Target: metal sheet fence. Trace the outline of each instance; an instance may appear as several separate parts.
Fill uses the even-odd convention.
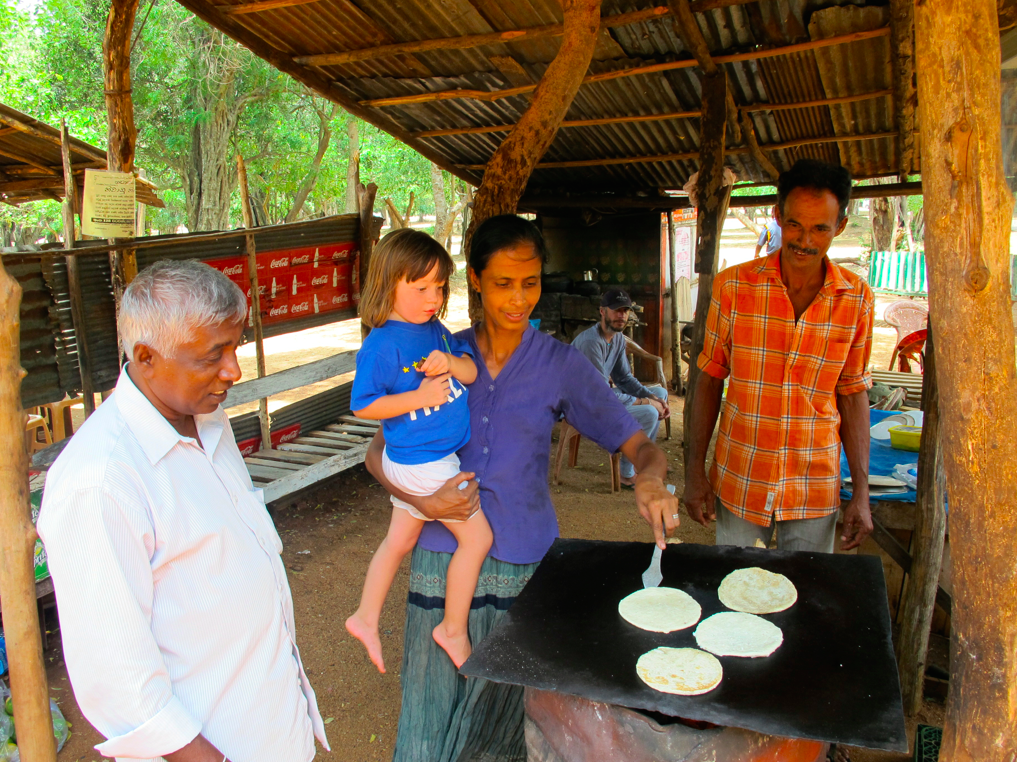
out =
[[[72,323],[66,263],[58,243],[28,250],[2,252],[3,267],[22,285],[21,324],[21,363],[27,374],[22,383],[22,405],[27,408],[55,402],[81,391],[76,334]],[[81,241],[75,250],[100,249],[94,253],[78,253],[78,258],[87,335],[92,364],[92,380],[95,390],[112,389],[120,372],[114,301],[106,241]],[[321,244],[359,241],[359,216],[353,213],[288,225],[270,226],[254,230],[256,247],[260,252]],[[244,255],[246,250],[244,229],[197,240],[192,236],[162,236],[137,239],[136,253],[139,270],[160,259],[208,259]],[[282,334],[356,317],[356,309],[311,314],[304,318],[265,326],[265,336]]]

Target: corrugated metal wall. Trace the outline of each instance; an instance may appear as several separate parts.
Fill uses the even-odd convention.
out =
[[[271,427],[274,432],[295,423],[300,423],[303,434],[338,421],[339,417],[350,412],[350,397],[353,382],[349,382],[283,407],[271,413]],[[230,419],[235,438],[239,442],[260,436],[259,414],[255,411],[237,416]]]
[[[22,383],[22,405],[27,408],[54,402],[81,391],[76,338],[70,315],[70,302],[65,258],[51,252],[60,246],[54,245],[35,250],[2,254],[4,267],[22,285],[21,326],[21,363],[27,374]],[[110,277],[109,257],[105,252],[78,255],[89,349],[92,360],[92,379],[95,390],[106,390],[113,387],[119,374],[119,364],[114,301]],[[351,214],[288,225],[266,227],[255,230],[255,246],[261,252],[331,243],[359,241],[359,217]],[[170,244],[164,242],[182,236],[163,236],[139,239],[136,251],[139,270],[161,259],[209,259],[245,255],[245,231],[226,231],[216,239]],[[356,317],[356,309],[323,313],[265,327],[265,336],[277,335]],[[83,248],[105,246],[105,241],[80,242]]]

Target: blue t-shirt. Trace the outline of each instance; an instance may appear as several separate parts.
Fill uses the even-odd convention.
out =
[[[474,354],[469,344],[457,338],[436,319],[423,324],[417,324],[390,320],[370,332],[357,355],[357,368],[352,390],[351,410],[361,410],[382,397],[416,390],[425,376],[417,369],[433,350],[438,349],[458,356]],[[414,465],[436,461],[460,449],[470,438],[470,421],[467,403],[468,393],[464,385],[454,378],[450,378],[450,395],[447,403],[435,408],[423,408],[385,420],[382,424],[388,456],[395,464]]]
[[[612,453],[641,429],[590,361],[578,350],[531,328],[526,328],[520,344],[496,378],[492,379],[478,350],[473,328],[457,334],[470,349],[479,372],[469,394],[472,437],[459,452],[461,471],[477,473],[481,505],[495,537],[489,554],[499,560],[521,565],[540,561],[558,534],[558,524],[549,489],[548,474],[552,428],[562,415],[585,436]],[[440,552],[455,552],[456,539],[440,521],[426,522],[417,543],[423,549]]]

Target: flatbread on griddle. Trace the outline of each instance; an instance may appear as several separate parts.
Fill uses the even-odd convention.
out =
[[[709,692],[719,685],[723,676],[723,669],[719,660],[709,653],[693,648],[678,648],[660,647],[643,654],[636,663],[637,674],[647,685],[657,691],[680,695],[699,695]]]
[[[668,587],[653,587],[639,590],[622,599],[618,605],[619,614],[627,621],[635,626],[648,631],[665,633],[688,628],[700,620],[701,607],[692,597],[682,591]]]
[[[757,566],[734,571],[725,577],[718,588],[718,596],[722,604],[732,610],[759,615],[779,612],[791,607],[797,600],[797,591],[793,583],[784,575],[770,572]]]
[[[709,617],[701,622],[694,632],[695,639],[700,648],[719,656],[756,657],[767,657],[779,648],[783,640],[783,634],[779,627],[759,616],[741,612],[722,612]]]

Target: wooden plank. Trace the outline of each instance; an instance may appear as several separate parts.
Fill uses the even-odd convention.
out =
[[[292,472],[286,469],[270,467],[266,467],[254,464],[247,464],[247,468],[252,477],[256,476],[265,479],[279,479],[287,476]]]
[[[335,456],[338,452],[336,448],[332,447],[313,446],[304,444],[287,443],[285,444],[280,444],[276,449],[284,451],[289,451],[309,454],[322,455],[329,457]]]
[[[380,422],[376,420],[371,420],[357,417],[357,416],[351,414],[340,416],[339,420],[349,423],[365,426],[372,427],[375,429],[380,428]]]
[[[333,448],[333,452],[345,449],[341,447],[333,440],[322,438],[306,436],[303,436],[296,439],[291,443],[296,444],[308,445],[320,447]]]
[[[283,497],[320,482],[342,471],[365,461],[367,446],[335,456],[300,471],[279,479],[264,487],[264,497],[267,504]]]
[[[367,435],[369,437],[373,437],[376,433],[378,429],[377,427],[360,426],[348,424],[340,424],[341,431],[350,433]]]
[[[234,5],[220,6],[221,10],[230,15],[239,15],[259,12],[279,8],[303,5],[321,1],[319,0],[258,0],[255,2],[247,2]]]
[[[369,441],[367,437],[363,437],[358,435],[350,434],[343,425],[337,424],[330,424],[323,428],[328,431],[345,435],[347,441],[362,443],[361,442]]]
[[[321,430],[308,433],[306,436],[312,438],[323,439],[334,443],[334,446],[344,449],[349,449],[359,443],[354,443],[350,442],[340,434],[333,432]]]
[[[228,408],[248,403],[266,397],[319,382],[355,370],[356,366],[356,350],[335,355],[303,365],[268,375],[262,378],[240,383],[230,389],[223,407]]]
[[[289,452],[285,452],[274,449],[272,450],[259,450],[252,456],[264,460],[276,461],[298,465],[312,465],[324,459],[324,456],[312,455],[303,453]]]
[[[252,456],[244,457],[244,462],[250,466],[261,466],[266,468],[277,469],[285,471],[293,471],[303,469],[307,464],[303,464],[289,463],[284,461],[269,459],[263,459]]]

